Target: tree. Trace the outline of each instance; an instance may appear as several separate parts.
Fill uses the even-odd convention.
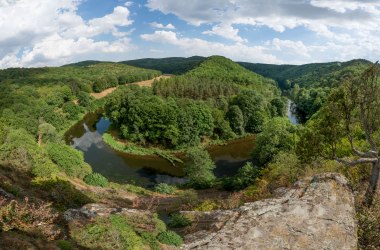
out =
[[[203,149],[197,147],[187,150],[186,155],[188,160],[185,164],[184,171],[186,176],[189,180],[189,184],[197,188],[206,188],[211,187],[215,179],[213,172],[215,165],[207,151]]]
[[[378,188],[380,165],[380,159],[378,146],[378,142],[375,138],[376,134],[380,128],[380,84],[378,80],[380,69],[377,63],[365,70],[360,76],[350,75],[344,78],[340,88],[341,97],[335,99],[335,106],[340,112],[344,125],[344,131],[351,145],[352,153],[358,157],[356,160],[345,160],[335,156],[336,160],[348,166],[353,166],[361,164],[372,164],[372,170],[365,198],[365,202],[368,206],[372,205],[374,195]],[[368,145],[368,149],[362,152],[356,147],[355,132],[355,128],[360,128],[363,132]]]
[[[38,128],[38,144],[40,145],[43,143],[52,142],[56,142],[58,139],[58,135],[56,129],[53,125],[43,122],[45,123],[41,123]]]
[[[289,151],[293,149],[295,144],[295,128],[290,122],[287,118],[277,117],[271,120],[267,121],[264,125],[263,130],[257,137],[256,141],[256,145],[252,155],[255,162],[260,166],[262,166],[271,161],[275,155],[282,151]]]
[[[231,105],[233,106],[230,106],[227,114],[228,120],[229,118],[230,125],[232,129],[237,135],[241,135],[244,134],[244,119],[243,114],[240,108],[236,105]]]

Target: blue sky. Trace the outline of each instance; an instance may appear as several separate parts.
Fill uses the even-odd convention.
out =
[[[216,54],[225,56],[238,61],[284,64],[288,63],[295,64],[332,61],[344,61],[356,58],[363,58],[375,61],[380,58],[380,0],[209,0],[194,0],[190,1],[172,0],[58,0],[0,0],[0,68],[17,67],[54,66],[84,60],[98,60],[117,61],[148,57],[191,56],[195,55],[208,56]]]

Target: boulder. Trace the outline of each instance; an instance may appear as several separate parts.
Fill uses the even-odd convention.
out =
[[[207,220],[209,225],[201,230],[185,237],[185,245],[180,249],[303,249],[318,250],[357,249],[357,228],[355,216],[354,196],[346,180],[342,175],[334,173],[325,173],[297,182],[292,189],[281,190],[279,197],[246,204],[240,208],[229,211],[215,211],[206,213],[198,212],[188,212],[199,218],[199,224]]]

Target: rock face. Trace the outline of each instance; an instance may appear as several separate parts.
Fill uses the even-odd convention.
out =
[[[186,236],[184,245],[181,249],[303,249],[326,249],[357,249],[357,228],[355,218],[354,198],[345,178],[339,174],[325,173],[296,183],[293,188],[282,192],[281,197],[248,203],[237,209],[229,211],[217,211],[205,213],[189,212],[200,218],[200,224],[203,220],[215,222],[208,229]]]
[[[86,204],[86,205],[79,209],[70,209],[64,212],[63,216],[66,221],[67,222],[85,220],[99,216],[108,216],[112,214],[116,214],[141,215],[152,215],[151,211],[133,209],[123,208],[114,208],[103,204],[89,203],[91,204]]]

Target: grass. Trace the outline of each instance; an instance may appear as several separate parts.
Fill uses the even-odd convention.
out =
[[[108,186],[110,188],[115,189],[128,191],[133,193],[145,196],[152,195],[153,193],[153,192],[142,187],[133,185],[131,184],[121,184],[110,182]]]
[[[124,144],[120,142],[117,141],[112,135],[108,133],[104,133],[102,137],[103,137],[103,141],[115,150],[130,154],[137,155],[145,156],[148,155],[156,155],[163,158],[167,160],[174,166],[176,166],[176,162],[181,164],[184,162],[183,161],[172,154],[176,153],[177,152],[170,150],[166,150],[155,148],[148,148],[142,147],[132,143]]]

